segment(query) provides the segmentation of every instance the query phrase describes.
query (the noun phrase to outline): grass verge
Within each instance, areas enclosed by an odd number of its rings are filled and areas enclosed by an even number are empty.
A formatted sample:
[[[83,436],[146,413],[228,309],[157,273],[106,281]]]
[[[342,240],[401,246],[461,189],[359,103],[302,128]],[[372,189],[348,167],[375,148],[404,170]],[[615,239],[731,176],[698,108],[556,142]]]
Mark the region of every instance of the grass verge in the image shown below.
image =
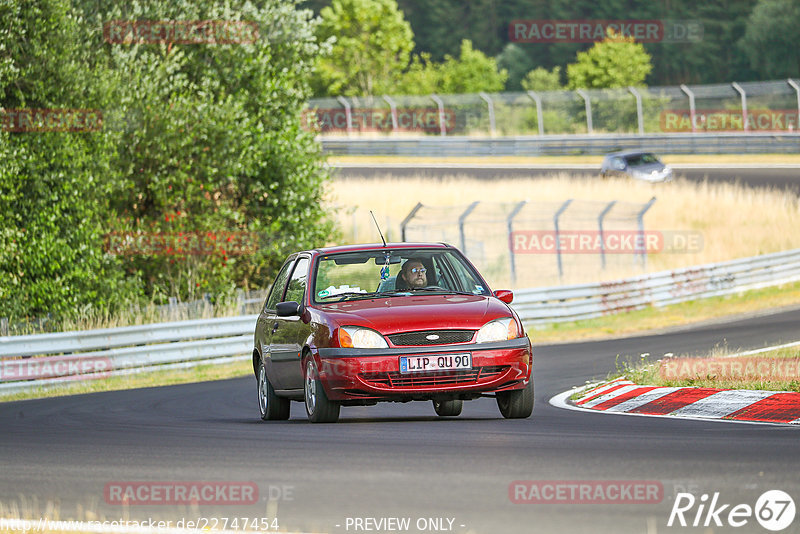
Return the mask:
[[[534,344],[554,342],[569,342],[618,337],[673,327],[688,325],[700,322],[795,305],[800,304],[800,282],[750,291],[738,294],[691,301],[658,308],[653,307],[586,320],[540,325],[525,325]]]
[[[327,159],[329,165],[383,163],[387,164],[408,163],[429,163],[494,164],[498,163],[539,165],[562,164],[595,164],[599,166],[603,159],[603,155],[567,156],[502,156],[438,157],[378,156],[338,156],[330,155]],[[733,154],[709,155],[667,154],[659,157],[667,164],[800,164],[800,154]]]
[[[87,393],[132,389],[219,380],[253,375],[252,363],[248,360],[217,365],[209,364],[187,369],[176,369],[141,373],[122,376],[115,376],[80,382],[72,382],[57,386],[0,396],[0,402],[38,398],[54,397]]]
[[[710,388],[800,392],[800,349],[796,346],[769,351],[753,355],[731,356],[723,349],[716,349],[703,358],[673,357],[647,363],[617,362],[617,370],[610,378],[624,377],[637,384],[670,387],[706,387]]]

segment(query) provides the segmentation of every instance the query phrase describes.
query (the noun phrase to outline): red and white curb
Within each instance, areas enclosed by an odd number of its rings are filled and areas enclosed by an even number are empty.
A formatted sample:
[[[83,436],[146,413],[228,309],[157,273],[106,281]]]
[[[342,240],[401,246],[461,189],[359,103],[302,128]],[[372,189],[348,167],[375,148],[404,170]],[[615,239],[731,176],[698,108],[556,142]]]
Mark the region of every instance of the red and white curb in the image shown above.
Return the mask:
[[[663,416],[738,422],[779,423],[800,425],[800,393],[751,390],[731,390],[696,387],[662,387],[638,385],[621,377],[612,381],[570,390],[550,399],[550,404],[562,408],[630,415]],[[580,398],[569,400],[576,392],[580,392]]]

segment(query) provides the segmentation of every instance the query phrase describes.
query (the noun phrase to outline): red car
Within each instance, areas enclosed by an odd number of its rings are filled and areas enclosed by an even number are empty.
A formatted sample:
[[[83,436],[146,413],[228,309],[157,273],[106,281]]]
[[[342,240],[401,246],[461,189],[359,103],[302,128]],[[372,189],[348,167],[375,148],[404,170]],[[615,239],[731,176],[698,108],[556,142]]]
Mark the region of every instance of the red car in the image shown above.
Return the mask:
[[[484,279],[458,249],[446,244],[401,243],[385,245],[357,245],[317,249],[292,254],[281,268],[257,321],[252,362],[257,381],[261,418],[265,420],[288,420],[290,400],[303,401],[311,422],[337,422],[341,406],[372,405],[382,401],[403,402],[418,400],[432,401],[436,413],[441,416],[458,416],[464,401],[484,396],[494,397],[504,418],[528,418],[533,411],[532,346],[516,313],[508,305],[514,297],[510,290],[491,291]]]

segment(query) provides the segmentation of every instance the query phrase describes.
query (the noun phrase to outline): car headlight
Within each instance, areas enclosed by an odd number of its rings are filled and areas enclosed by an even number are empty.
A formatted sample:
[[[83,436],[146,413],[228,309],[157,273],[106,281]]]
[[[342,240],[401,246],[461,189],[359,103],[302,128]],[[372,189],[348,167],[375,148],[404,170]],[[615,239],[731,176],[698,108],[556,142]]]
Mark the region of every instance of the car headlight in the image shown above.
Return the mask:
[[[483,343],[509,340],[518,337],[518,331],[516,323],[513,318],[508,317],[491,321],[482,326],[478,332],[476,338],[476,343]]]
[[[381,334],[373,330],[367,328],[351,326],[344,326],[339,328],[338,338],[340,347],[354,348],[388,348],[388,344]]]

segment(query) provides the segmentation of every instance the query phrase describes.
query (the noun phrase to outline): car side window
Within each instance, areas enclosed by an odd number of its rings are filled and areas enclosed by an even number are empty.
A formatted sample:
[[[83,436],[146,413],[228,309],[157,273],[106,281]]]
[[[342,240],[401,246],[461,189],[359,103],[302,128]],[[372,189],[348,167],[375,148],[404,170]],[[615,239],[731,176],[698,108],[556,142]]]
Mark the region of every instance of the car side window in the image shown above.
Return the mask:
[[[622,158],[613,158],[611,164],[612,168],[616,169],[617,170],[624,170],[625,168],[625,164]]]
[[[294,301],[302,304],[307,284],[309,266],[309,258],[303,257],[298,260],[290,278],[284,301]]]
[[[276,278],[269,295],[265,303],[265,309],[270,310],[276,310],[276,304],[281,301],[291,267],[296,262],[292,261],[288,261],[283,267]]]

